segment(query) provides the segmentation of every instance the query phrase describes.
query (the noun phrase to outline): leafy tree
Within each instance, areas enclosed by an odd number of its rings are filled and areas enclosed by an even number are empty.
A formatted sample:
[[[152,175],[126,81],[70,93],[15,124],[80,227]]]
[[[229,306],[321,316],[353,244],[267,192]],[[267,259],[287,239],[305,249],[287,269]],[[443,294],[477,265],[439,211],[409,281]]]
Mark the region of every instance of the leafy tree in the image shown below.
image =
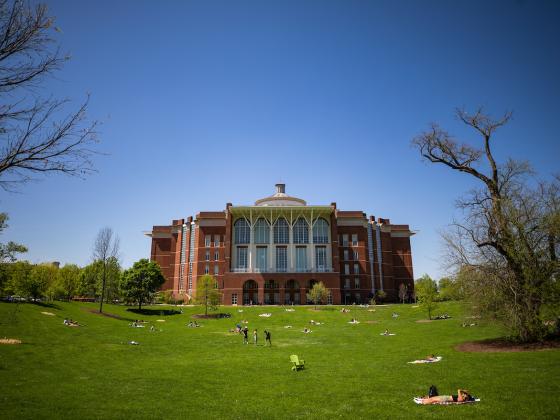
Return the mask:
[[[25,269],[17,273],[17,277],[14,277],[15,283],[14,281],[15,292],[19,295],[32,298],[34,300],[38,299],[45,296],[50,287],[56,280],[58,268],[50,264],[41,264],[39,265],[34,265],[28,273],[25,273]]]
[[[76,295],[83,297],[94,298],[97,293],[97,285],[99,274],[99,268],[100,268],[98,263],[92,263],[81,269],[78,279],[76,290]]]
[[[401,283],[399,287],[399,298],[400,298],[402,303],[404,304],[404,302],[408,294],[408,287],[406,284],[402,283]]]
[[[555,288],[560,271],[560,176],[556,176],[551,182],[537,181],[528,163],[510,159],[501,164],[495,159],[492,149],[495,132],[510,121],[511,113],[496,120],[479,109],[471,114],[459,109],[456,113],[458,119],[480,136],[480,145],[476,146],[458,141],[436,124],[413,140],[421,155],[430,162],[442,165],[475,181],[478,187],[459,200],[457,205],[465,216],[463,220],[454,222],[454,228],[444,236],[449,253],[450,263],[458,267],[465,266],[474,267],[482,276],[474,276],[475,280],[482,279],[477,285],[484,294],[485,311],[502,320],[509,329],[512,336],[521,341],[536,341],[543,337],[547,329],[542,320],[544,307],[560,307],[558,296],[548,292]]]
[[[2,272],[5,277],[4,289],[4,293],[11,295],[15,294],[17,295],[26,296],[26,293],[21,285],[26,284],[28,276],[33,267],[28,261],[18,261],[17,262],[8,264],[2,264],[3,268]]]
[[[155,262],[145,259],[141,259],[133,264],[132,268],[126,270],[123,274],[121,284],[121,292],[128,301],[137,302],[140,310],[143,303],[150,301],[153,295],[160,286],[164,284],[165,279],[161,272],[159,265]]]
[[[50,94],[43,98],[39,96],[41,84],[47,76],[60,69],[68,57],[61,55],[58,48],[53,48],[56,42],[53,36],[57,30],[53,18],[48,16],[46,6],[21,0],[8,1],[2,0],[0,4],[0,32],[2,40],[0,44],[0,138],[2,145],[0,152],[0,187],[11,191],[16,185],[27,182],[37,175],[60,173],[81,177],[94,171],[91,159],[94,153],[92,145],[96,142],[95,131],[96,123],[84,124],[87,101],[74,111],[66,112],[67,100],[54,99]]]
[[[316,310],[318,304],[322,304],[328,297],[328,291],[323,282],[315,283],[307,295],[308,300],[314,303]]]
[[[196,303],[205,306],[205,315],[209,314],[208,313],[208,309],[212,310],[216,310],[220,303],[221,303],[222,295],[217,286],[216,281],[213,276],[209,275],[204,275],[198,279],[197,283],[195,301]]]
[[[460,300],[464,299],[464,292],[461,281],[459,275],[452,277],[444,277],[439,280],[438,284],[439,296],[439,300],[443,301],[452,300]]]
[[[56,286],[55,291],[56,295],[60,296],[67,300],[69,300],[75,295],[78,290],[81,270],[77,265],[73,264],[67,264],[58,270],[58,273],[56,281]]]
[[[380,302],[381,303],[386,299],[387,295],[385,291],[383,290],[377,290],[376,293],[376,301]]]
[[[433,311],[437,308],[437,304],[438,294],[437,285],[435,281],[431,279],[429,275],[425,274],[419,279],[415,281],[415,286],[416,296],[421,307],[427,311],[430,321],[432,318],[431,316]]]
[[[24,246],[11,241],[6,244],[0,243],[0,264],[8,262],[14,262],[16,259],[16,253],[23,253],[27,252],[27,248]],[[9,216],[5,213],[0,213],[0,235],[2,231],[8,227],[7,222]]]

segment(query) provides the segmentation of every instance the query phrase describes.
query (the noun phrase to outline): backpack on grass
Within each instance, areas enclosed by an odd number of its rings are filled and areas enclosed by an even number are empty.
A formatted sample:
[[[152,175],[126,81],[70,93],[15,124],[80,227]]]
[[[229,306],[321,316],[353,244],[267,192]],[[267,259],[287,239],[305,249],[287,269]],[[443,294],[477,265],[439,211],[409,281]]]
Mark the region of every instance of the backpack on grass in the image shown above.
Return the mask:
[[[428,397],[432,398],[430,397],[438,396],[439,394],[435,385],[431,385],[429,389]]]

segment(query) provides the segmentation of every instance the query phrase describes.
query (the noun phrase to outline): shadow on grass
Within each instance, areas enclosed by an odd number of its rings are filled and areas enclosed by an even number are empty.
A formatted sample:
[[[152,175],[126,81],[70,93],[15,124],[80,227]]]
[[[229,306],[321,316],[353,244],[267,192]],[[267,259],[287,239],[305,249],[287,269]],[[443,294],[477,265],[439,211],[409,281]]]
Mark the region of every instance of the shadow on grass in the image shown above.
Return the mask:
[[[232,314],[230,313],[215,313],[211,314],[206,314],[208,315],[202,314],[198,314],[192,315],[192,318],[201,319],[214,319],[231,318]]]
[[[127,308],[126,310],[127,312],[131,312],[135,314],[149,316],[165,316],[176,315],[181,314],[181,312],[177,310],[165,309],[143,309],[131,308]]]
[[[41,307],[59,310],[62,308],[57,304],[55,303],[41,302],[29,302],[29,304],[35,305]]]

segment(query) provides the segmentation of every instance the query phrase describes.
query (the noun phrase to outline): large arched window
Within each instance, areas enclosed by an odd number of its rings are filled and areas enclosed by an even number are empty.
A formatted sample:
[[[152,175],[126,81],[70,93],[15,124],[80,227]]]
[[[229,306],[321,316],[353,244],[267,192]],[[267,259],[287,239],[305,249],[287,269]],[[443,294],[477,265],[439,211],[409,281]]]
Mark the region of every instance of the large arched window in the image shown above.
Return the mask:
[[[289,244],[289,229],[287,221],[283,218],[279,218],[274,225],[274,244]]]
[[[238,219],[234,224],[234,238],[236,244],[250,244],[250,228],[248,222],[244,219]]]
[[[315,223],[313,227],[313,242],[317,244],[324,244],[328,243],[329,237],[329,225],[327,221],[323,218],[319,218]]]
[[[269,225],[267,221],[263,218],[259,218],[256,223],[254,227],[254,242],[257,244],[269,244]]]
[[[306,220],[300,217],[296,222],[293,229],[293,242],[296,244],[307,244],[309,241],[309,235],[308,224]]]
[[[298,281],[291,279],[287,281],[285,289],[299,289],[300,286],[299,285]]]

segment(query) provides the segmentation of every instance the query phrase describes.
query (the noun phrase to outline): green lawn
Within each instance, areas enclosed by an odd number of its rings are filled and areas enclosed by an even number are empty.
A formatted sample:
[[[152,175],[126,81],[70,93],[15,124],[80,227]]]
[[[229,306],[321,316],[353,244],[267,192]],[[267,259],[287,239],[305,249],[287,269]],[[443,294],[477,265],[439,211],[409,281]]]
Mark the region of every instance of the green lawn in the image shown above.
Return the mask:
[[[448,312],[454,318],[427,323],[416,323],[426,315],[410,305],[379,306],[374,313],[358,307],[345,314],[339,312],[340,307],[323,307],[318,312],[307,306],[295,307],[295,313],[274,307],[233,308],[220,308],[233,315],[230,319],[200,320],[201,328],[186,328],[191,315],[200,312],[200,308],[184,307],[182,314],[161,315],[160,310],[176,308],[169,306],[151,307],[153,315],[136,315],[123,306],[105,305],[105,311],[125,319],[110,318],[89,312],[98,305],[78,303],[57,303],[52,307],[24,304],[0,303],[0,337],[22,339],[22,345],[0,345],[0,408],[3,418],[263,418],[467,418],[560,418],[560,350],[510,353],[463,353],[453,350],[456,343],[501,336],[499,327],[485,323],[471,328],[461,328],[462,308],[456,304],[441,304],[439,312]],[[461,406],[417,406],[411,398],[427,393],[430,384],[435,384],[443,394],[464,386],[483,401]],[[242,345],[242,336],[227,332],[243,319],[249,320],[250,345]],[[431,353],[443,356],[442,362],[428,365],[413,365],[405,363]],[[298,354],[307,363],[304,371],[292,372],[289,358],[291,354]],[[144,328],[132,328],[128,324],[137,317],[151,322]],[[85,325],[78,328],[65,327],[62,321],[67,316]],[[264,347],[264,328],[272,331],[272,347]],[[252,345],[252,331],[256,327],[259,332],[259,346]],[[387,328],[397,335],[388,337],[379,335]],[[347,324],[353,316],[361,322],[357,325]],[[318,326],[308,325],[311,319],[325,324]],[[263,312],[272,312],[271,318],[258,317]],[[300,332],[307,326],[314,332],[308,334]],[[138,347],[126,344],[132,340],[139,342]],[[397,320],[390,317],[394,311],[400,314]],[[150,332],[152,324],[162,331]],[[56,316],[41,314],[49,311]]]

